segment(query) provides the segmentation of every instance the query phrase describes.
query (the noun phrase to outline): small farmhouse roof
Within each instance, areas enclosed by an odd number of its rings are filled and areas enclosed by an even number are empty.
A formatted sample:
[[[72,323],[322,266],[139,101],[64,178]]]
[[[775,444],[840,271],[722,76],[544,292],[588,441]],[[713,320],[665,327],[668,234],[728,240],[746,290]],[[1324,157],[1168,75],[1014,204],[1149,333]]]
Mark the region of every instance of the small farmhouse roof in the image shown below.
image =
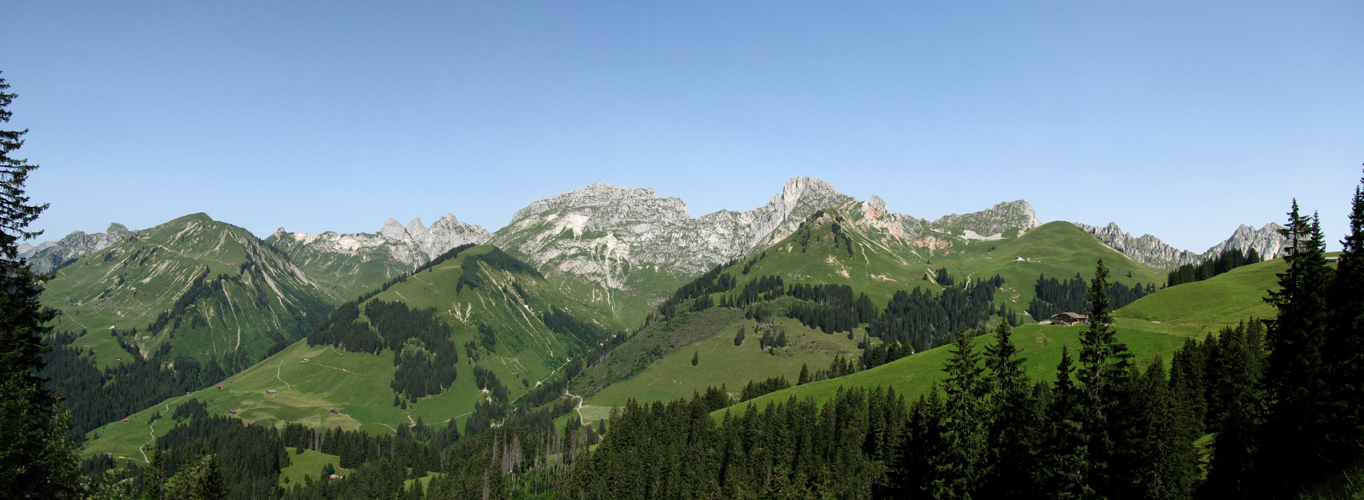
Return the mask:
[[[1052,316],[1052,319],[1068,319],[1074,321],[1079,320],[1083,320],[1087,319],[1087,316],[1071,312],[1062,312],[1064,313],[1059,313]]]

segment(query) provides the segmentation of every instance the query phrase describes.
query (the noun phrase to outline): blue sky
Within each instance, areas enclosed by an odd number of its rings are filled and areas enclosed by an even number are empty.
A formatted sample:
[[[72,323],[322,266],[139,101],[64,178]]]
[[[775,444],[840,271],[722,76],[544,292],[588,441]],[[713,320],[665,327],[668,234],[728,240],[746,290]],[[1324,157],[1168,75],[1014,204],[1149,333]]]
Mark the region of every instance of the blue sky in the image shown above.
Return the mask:
[[[1364,2],[893,2],[621,2],[324,3],[282,2],[12,2],[0,22],[0,70],[18,94],[9,128],[31,128],[21,155],[42,166],[29,181],[30,195],[53,206],[37,224],[53,239],[74,230],[101,231],[113,220],[137,229],[199,211],[265,236],[279,226],[295,231],[375,232],[386,217],[430,223],[447,212],[495,231],[528,202],[597,182],[647,188],[685,200],[693,217],[721,209],[748,210],[766,203],[794,175],[812,175],[859,199],[879,194],[893,211],[929,218],[984,209],[1000,201],[1027,199],[1044,221],[1114,222],[1137,235],[1149,232],[1176,246],[1200,251],[1227,237],[1237,225],[1281,222],[1294,196],[1306,210],[1319,210],[1332,245],[1346,230],[1346,212],[1364,157]]]

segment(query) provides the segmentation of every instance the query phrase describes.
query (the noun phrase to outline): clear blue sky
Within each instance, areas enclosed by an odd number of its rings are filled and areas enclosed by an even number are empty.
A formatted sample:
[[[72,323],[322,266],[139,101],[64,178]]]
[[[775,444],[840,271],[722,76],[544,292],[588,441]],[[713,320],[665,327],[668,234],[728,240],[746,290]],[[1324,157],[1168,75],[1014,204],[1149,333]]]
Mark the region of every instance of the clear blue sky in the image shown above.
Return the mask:
[[[886,4],[837,2],[462,2],[368,2],[345,5],[293,2],[7,2],[0,23],[0,70],[18,94],[10,127],[32,129],[21,155],[42,166],[28,184],[35,199],[53,204],[38,224],[52,240],[74,230],[101,231],[113,220],[138,230],[200,210],[264,236],[281,226],[293,231],[376,231],[386,217],[430,223],[447,212],[495,231],[528,202],[597,182],[647,188],[686,200],[693,217],[721,209],[746,210],[762,205],[793,175],[816,175],[857,199],[879,194],[893,211],[929,218],[984,209],[999,201],[1027,199],[1043,219],[1118,224],[1137,235],[1151,233],[1174,245],[1200,251],[1225,238],[1240,223],[1282,222],[1292,198],[1320,213],[1333,246],[1346,230],[1346,211],[1364,159],[1364,2],[895,2]]]

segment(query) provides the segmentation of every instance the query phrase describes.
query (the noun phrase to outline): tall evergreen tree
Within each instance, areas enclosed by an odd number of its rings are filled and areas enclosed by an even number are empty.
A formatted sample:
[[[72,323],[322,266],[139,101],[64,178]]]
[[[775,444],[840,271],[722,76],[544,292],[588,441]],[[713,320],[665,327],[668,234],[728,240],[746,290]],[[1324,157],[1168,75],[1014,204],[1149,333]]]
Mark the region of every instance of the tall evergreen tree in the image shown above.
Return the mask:
[[[1196,457],[1191,436],[1182,428],[1189,417],[1171,396],[1162,360],[1156,356],[1135,385],[1132,408],[1136,413],[1132,419],[1136,460],[1123,496],[1136,498],[1165,499],[1191,498]]]
[[[1054,498],[1093,498],[1095,493],[1089,481],[1092,467],[1090,453],[1079,402],[1081,394],[1073,379],[1075,368],[1068,348],[1063,347],[1056,381],[1051,392],[1051,400],[1046,409],[1045,439],[1042,444],[1036,481],[1044,492]]]
[[[1350,217],[1350,232],[1341,242],[1342,250],[1328,296],[1327,306],[1329,313],[1326,340],[1324,346],[1326,373],[1329,387],[1326,424],[1327,459],[1337,466],[1352,463],[1357,458],[1364,443],[1364,252],[1364,190],[1356,186]]]
[[[1080,383],[1077,405],[1082,432],[1086,435],[1091,469],[1090,483],[1100,495],[1107,495],[1122,487],[1123,478],[1130,470],[1133,447],[1124,437],[1131,427],[1126,419],[1133,416],[1131,412],[1125,412],[1129,403],[1130,387],[1130,356],[1125,345],[1116,340],[1112,313],[1107,295],[1109,272],[1100,259],[1089,288],[1090,310],[1088,327],[1082,335],[1079,355],[1080,367],[1076,374]]]
[[[974,342],[970,331],[958,333],[951,357],[946,363],[945,370],[948,376],[943,384],[945,421],[943,430],[944,454],[936,463],[940,475],[933,485],[934,495],[939,498],[971,498],[988,472],[986,452],[987,448],[985,423],[986,397],[989,391],[989,386],[983,376],[984,368],[981,364],[981,355],[974,350]]]
[[[0,496],[7,498],[69,498],[75,496],[78,479],[75,456],[68,438],[70,419],[60,400],[48,391],[38,373],[44,367],[43,356],[50,348],[41,344],[42,335],[50,331],[46,323],[55,317],[55,311],[43,309],[39,302],[43,276],[35,275],[26,261],[18,256],[18,241],[42,234],[25,230],[49,205],[31,205],[24,188],[27,177],[38,166],[10,156],[24,144],[22,138],[28,131],[0,131],[0,396]],[[0,122],[8,123],[12,114],[8,109],[16,94],[5,92],[10,86],[0,77]]]
[[[1259,456],[1255,463],[1265,469],[1257,476],[1269,482],[1262,491],[1273,496],[1283,496],[1305,484],[1313,484],[1325,475],[1323,449],[1328,446],[1324,422],[1326,418],[1324,393],[1328,389],[1323,368],[1327,313],[1326,297],[1331,276],[1324,257],[1324,243],[1318,218],[1301,215],[1295,199],[1285,231],[1288,246],[1285,258],[1289,265],[1288,271],[1279,274],[1279,290],[1271,292],[1266,301],[1278,309],[1278,318],[1269,322],[1268,339],[1270,346],[1265,373],[1268,407],[1264,423],[1259,428]]]
[[[1256,448],[1255,433],[1263,403],[1258,390],[1260,371],[1258,364],[1258,336],[1253,340],[1249,337],[1247,324],[1243,323],[1236,328],[1225,328],[1218,336],[1219,367],[1217,380],[1213,381],[1214,393],[1210,429],[1215,434],[1210,461],[1211,468],[1205,488],[1210,498],[1242,499],[1250,497],[1253,492]],[[1251,321],[1249,329],[1257,328],[1258,323]]]
[[[1033,498],[1042,492],[1035,489],[1032,475],[1036,461],[1037,430],[1041,420],[1028,378],[1021,365],[1027,360],[1018,355],[1018,349],[1011,339],[1012,329],[1007,321],[1001,320],[995,331],[995,343],[987,347],[986,363],[990,371],[989,380],[994,391],[991,402],[987,441],[991,473],[981,496],[991,498]]]

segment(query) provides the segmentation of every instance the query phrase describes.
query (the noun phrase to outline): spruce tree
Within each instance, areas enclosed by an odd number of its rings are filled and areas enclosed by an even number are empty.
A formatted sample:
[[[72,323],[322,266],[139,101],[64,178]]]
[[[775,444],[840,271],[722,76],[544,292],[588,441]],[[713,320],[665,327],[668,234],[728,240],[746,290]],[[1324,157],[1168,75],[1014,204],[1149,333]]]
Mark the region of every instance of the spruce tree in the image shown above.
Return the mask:
[[[1364,190],[1357,186],[1351,205],[1350,232],[1341,242],[1342,250],[1331,285],[1327,305],[1329,313],[1326,341],[1324,345],[1327,385],[1326,429],[1327,458],[1337,467],[1354,462],[1364,444],[1364,252],[1364,196]]]
[[[995,331],[995,343],[987,348],[986,365],[990,369],[989,382],[994,392],[991,399],[987,441],[991,473],[981,496],[991,498],[1020,498],[1033,497],[1042,492],[1035,489],[1032,474],[1036,462],[1037,430],[1040,418],[1029,381],[1021,366],[1027,359],[1018,355],[1018,350],[1011,338],[1012,331],[1007,321],[1001,320]]]
[[[1323,451],[1329,444],[1323,423],[1326,418],[1324,393],[1328,389],[1323,368],[1327,313],[1326,297],[1331,276],[1324,257],[1324,242],[1317,217],[1302,216],[1294,199],[1286,229],[1288,271],[1279,274],[1279,290],[1270,292],[1265,300],[1277,308],[1278,318],[1269,322],[1268,342],[1270,346],[1265,373],[1268,407],[1264,423],[1259,428],[1259,456],[1256,462],[1264,471],[1256,476],[1266,481],[1264,491],[1272,496],[1285,496],[1303,485],[1316,483],[1326,472]]]
[[[1081,393],[1072,378],[1075,371],[1069,349],[1063,346],[1061,359],[1057,367],[1057,378],[1051,393],[1051,400],[1046,410],[1046,436],[1041,448],[1036,480],[1041,490],[1055,498],[1089,498],[1094,496],[1094,491],[1089,482],[1092,467],[1087,437],[1079,404]]]
[[[1196,460],[1192,440],[1181,426],[1187,418],[1171,396],[1162,360],[1156,356],[1142,376],[1134,382],[1135,389],[1130,407],[1135,413],[1131,420],[1135,425],[1129,429],[1135,449],[1135,463],[1127,477],[1124,491],[1137,498],[1191,498],[1193,473]]]
[[[982,480],[988,472],[985,420],[986,398],[990,388],[983,376],[984,369],[981,365],[981,355],[974,350],[974,343],[970,332],[962,332],[957,335],[951,358],[945,363],[944,371],[949,375],[943,383],[945,424],[943,432],[944,454],[936,461],[940,476],[933,484],[934,495],[940,498],[970,498],[976,490],[982,486]]]
[[[38,372],[44,367],[43,355],[51,348],[42,344],[42,336],[52,329],[45,324],[55,318],[55,311],[44,309],[39,302],[44,276],[34,274],[25,259],[18,257],[18,242],[42,234],[25,230],[49,205],[32,205],[24,189],[28,175],[38,166],[10,156],[24,144],[22,138],[28,131],[0,131],[0,291],[0,353],[0,444],[0,496],[7,498],[71,498],[75,496],[78,480],[75,455],[68,437],[70,418],[60,400],[47,390]],[[10,86],[0,77],[0,123],[7,123],[13,114],[7,109],[16,95],[6,91]]]
[[[1250,497],[1253,491],[1256,447],[1255,434],[1263,402],[1257,389],[1260,377],[1257,359],[1258,339],[1250,340],[1246,322],[1235,328],[1224,329],[1218,337],[1219,367],[1213,386],[1215,388],[1209,430],[1216,435],[1211,447],[1210,470],[1205,488],[1211,498],[1242,499]],[[1249,328],[1254,328],[1259,324],[1251,320]]]
[[[1106,496],[1116,493],[1131,470],[1133,455],[1132,444],[1124,437],[1132,422],[1126,421],[1134,415],[1128,409],[1130,390],[1130,357],[1124,344],[1116,341],[1112,326],[1113,318],[1107,293],[1109,272],[1100,259],[1089,288],[1090,310],[1087,329],[1082,335],[1079,355],[1080,367],[1076,375],[1080,382],[1077,403],[1080,424],[1087,441],[1091,473],[1089,481],[1099,494]]]

